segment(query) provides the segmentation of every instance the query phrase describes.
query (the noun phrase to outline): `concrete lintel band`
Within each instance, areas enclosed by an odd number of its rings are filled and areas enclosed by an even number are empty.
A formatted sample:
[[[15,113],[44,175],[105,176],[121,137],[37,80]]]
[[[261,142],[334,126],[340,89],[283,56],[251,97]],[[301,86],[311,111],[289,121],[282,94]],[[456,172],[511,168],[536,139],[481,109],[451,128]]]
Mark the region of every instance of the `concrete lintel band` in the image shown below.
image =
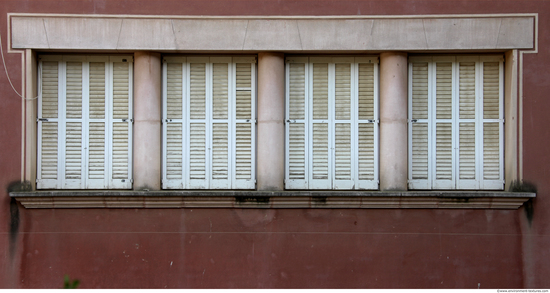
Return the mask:
[[[289,17],[269,18],[255,17],[176,17],[80,15],[11,14],[11,48],[16,49],[104,50],[126,50],[189,51],[256,52],[267,51],[290,52],[336,52],[408,50],[492,50],[533,49],[535,41],[535,14],[478,15],[422,16],[407,17],[401,16],[368,17],[354,16],[329,18]]]
[[[389,190],[407,190],[407,147],[408,143],[407,128],[407,53],[393,52],[391,53],[382,53],[380,56],[380,171],[380,190],[384,191]]]
[[[139,190],[145,189],[154,190],[160,190],[161,176],[161,58],[159,53],[145,52],[136,52],[134,56],[134,142],[133,147],[134,169],[134,189]]]

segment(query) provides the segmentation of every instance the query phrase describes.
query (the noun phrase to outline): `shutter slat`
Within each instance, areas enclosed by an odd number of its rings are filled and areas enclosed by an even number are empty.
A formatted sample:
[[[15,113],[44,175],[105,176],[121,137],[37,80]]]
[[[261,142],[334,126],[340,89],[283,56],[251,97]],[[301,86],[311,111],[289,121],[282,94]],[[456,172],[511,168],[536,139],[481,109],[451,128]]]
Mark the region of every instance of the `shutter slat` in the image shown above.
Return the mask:
[[[328,142],[328,124],[324,123],[314,123],[313,126],[312,167],[312,179],[328,179],[328,151],[329,147]]]
[[[93,122],[89,124],[89,154],[88,179],[105,179],[105,146],[106,142],[105,135],[105,122]]]
[[[89,76],[89,117],[93,119],[102,119],[106,117],[105,110],[105,63],[99,62],[91,62],[89,66],[90,75]]]
[[[229,102],[228,91],[228,64],[222,63],[213,63],[213,73],[212,104],[212,119],[228,119],[228,106]]]
[[[475,164],[476,157],[475,154],[475,123],[459,123],[459,179],[476,179]]]
[[[306,179],[306,175],[305,156],[306,152],[305,147],[305,124],[301,123],[294,123],[289,125],[289,156],[288,160],[289,164],[289,179]]]
[[[228,140],[229,142],[228,133],[228,123],[214,123],[212,127],[212,179],[228,179]]]
[[[475,119],[475,62],[460,62],[459,71],[459,118],[464,119]]]
[[[58,116],[58,62],[43,61],[42,63],[41,84],[42,87],[41,92],[41,113],[42,118],[57,118]]]
[[[305,119],[305,107],[306,103],[305,90],[305,64],[301,63],[290,63],[289,74],[289,119]]]
[[[452,155],[452,123],[436,123],[436,139],[435,137],[436,144],[436,163],[435,170],[436,168],[435,177],[436,180],[452,180],[452,162],[453,164]]]
[[[437,63],[436,72],[436,119],[452,119],[452,63]]]
[[[113,65],[113,119],[125,119],[129,118],[129,64],[126,62],[114,62]]]
[[[428,119],[428,63],[413,63],[412,68],[412,119]]]
[[[129,135],[128,133],[129,123],[125,122],[119,123],[115,122],[113,125],[113,134],[112,142],[113,140],[112,153],[112,179],[129,179],[129,157],[128,153],[129,147]]]
[[[239,88],[250,88],[251,86],[251,64],[249,63],[237,63],[236,66],[236,87]]]
[[[236,96],[236,119],[251,119],[252,105],[252,96],[251,91],[237,91]]]
[[[236,170],[235,179],[252,179],[252,129],[250,123],[236,123]]]
[[[66,123],[65,150],[65,179],[82,179],[82,123],[78,122],[70,122]]]
[[[328,119],[328,64],[314,63],[313,66],[313,119]]]
[[[191,63],[190,66],[190,119],[205,119],[206,117],[206,64],[198,63]]]
[[[414,123],[412,126],[412,179],[428,179],[428,123]]]
[[[58,179],[58,122],[39,122],[42,123],[41,140],[41,159],[40,157],[41,167],[40,171],[41,175],[41,179]]]
[[[335,167],[334,165],[335,174],[334,175],[336,180],[351,180],[352,172],[352,157],[351,150],[352,152],[351,141],[351,123],[335,123]]]
[[[500,179],[500,160],[499,143],[500,141],[499,136],[499,132],[500,126],[498,122],[496,123],[483,123],[483,175],[484,179],[489,180],[496,180]]]
[[[167,127],[166,132],[166,174],[167,179],[183,179],[182,165],[183,163],[182,145],[183,141],[182,133],[182,123],[169,123],[165,126]]]
[[[500,113],[499,109],[500,103],[500,83],[499,62],[485,62],[483,68],[483,119],[500,119]]]
[[[78,62],[67,62],[66,65],[66,118],[82,118],[82,63]]]
[[[374,153],[375,155],[374,132],[374,128],[375,124],[359,123],[358,146],[358,180],[374,180],[375,170],[375,160]]]
[[[190,126],[190,151],[189,149],[190,157],[189,161],[190,171],[190,179],[206,179],[206,127],[204,123],[191,123]]]
[[[335,65],[335,119],[340,120],[347,120],[351,119],[351,64],[345,63],[339,63]]]
[[[358,115],[359,119],[374,119],[374,64],[359,64],[358,89]]]
[[[183,100],[182,83],[182,63],[167,63],[167,89],[166,87],[167,94],[166,101],[167,105],[166,109],[166,117],[170,119],[182,119],[182,104]]]

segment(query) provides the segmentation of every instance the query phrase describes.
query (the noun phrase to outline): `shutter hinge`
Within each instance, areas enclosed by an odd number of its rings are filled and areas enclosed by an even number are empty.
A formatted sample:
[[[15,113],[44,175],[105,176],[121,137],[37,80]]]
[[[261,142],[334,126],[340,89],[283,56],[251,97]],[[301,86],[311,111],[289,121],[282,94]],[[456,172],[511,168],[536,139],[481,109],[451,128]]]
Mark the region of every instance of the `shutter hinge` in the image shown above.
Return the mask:
[[[254,183],[255,185],[257,182],[255,178]]]
[[[286,187],[287,181],[287,179],[284,179],[283,182]]]
[[[409,119],[409,122],[414,123],[415,123],[419,120],[415,119]]]
[[[258,61],[257,57],[254,57],[254,63],[257,64],[258,62]]]
[[[163,122],[172,122],[172,119],[164,119]]]
[[[48,121],[48,119],[46,118],[37,118],[37,122],[41,121],[45,122],[43,121]]]
[[[288,119],[284,122],[291,123],[296,123],[296,120],[292,120]]]

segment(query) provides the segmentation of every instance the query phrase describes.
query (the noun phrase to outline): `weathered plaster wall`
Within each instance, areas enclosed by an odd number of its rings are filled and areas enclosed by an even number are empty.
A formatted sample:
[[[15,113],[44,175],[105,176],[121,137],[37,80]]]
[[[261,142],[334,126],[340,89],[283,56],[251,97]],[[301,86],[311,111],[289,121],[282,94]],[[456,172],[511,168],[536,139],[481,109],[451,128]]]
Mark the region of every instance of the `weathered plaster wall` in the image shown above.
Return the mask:
[[[550,43],[550,2],[536,1],[473,1],[365,1],[317,1],[315,6],[309,1],[147,1],[14,1],[2,1],[0,8],[0,30],[9,73],[16,89],[21,90],[21,55],[7,52],[6,12],[100,14],[213,15],[359,15],[518,13],[539,13],[539,53],[524,55],[523,147],[524,179],[537,186],[537,198],[530,207],[514,211],[478,210],[285,210],[196,209],[192,210],[115,209],[29,210],[11,205],[7,189],[21,178],[21,100],[11,89],[4,72],[0,69],[0,223],[0,288],[59,288],[64,274],[81,280],[81,288],[188,287],[199,288],[258,287],[277,288],[300,287],[405,288],[550,287],[549,275],[550,217],[548,213],[550,189],[549,114],[550,101],[546,95],[550,90],[550,53],[547,49]]]

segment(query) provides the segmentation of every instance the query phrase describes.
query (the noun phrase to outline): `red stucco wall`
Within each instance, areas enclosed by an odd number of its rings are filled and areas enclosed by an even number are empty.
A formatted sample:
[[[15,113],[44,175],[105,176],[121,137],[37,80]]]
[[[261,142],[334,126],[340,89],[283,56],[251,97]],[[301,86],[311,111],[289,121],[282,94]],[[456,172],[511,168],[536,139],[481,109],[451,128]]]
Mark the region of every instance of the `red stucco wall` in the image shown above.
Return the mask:
[[[8,83],[2,67],[0,73],[0,224],[0,280],[1,288],[60,288],[65,274],[81,281],[81,288],[316,288],[480,288],[550,287],[550,250],[550,199],[550,169],[550,116],[546,113],[550,106],[550,49],[550,2],[544,1],[268,1],[233,1],[225,0],[203,1],[18,1],[0,2],[0,30],[9,73],[17,90],[21,91],[21,56],[7,51],[6,14],[11,12],[188,15],[333,15],[533,13],[539,13],[539,53],[524,55],[524,179],[536,185],[539,192],[527,214],[525,208],[509,211],[485,210],[338,210],[172,209],[80,209],[32,210],[10,203],[7,187],[21,179],[21,102]]]

